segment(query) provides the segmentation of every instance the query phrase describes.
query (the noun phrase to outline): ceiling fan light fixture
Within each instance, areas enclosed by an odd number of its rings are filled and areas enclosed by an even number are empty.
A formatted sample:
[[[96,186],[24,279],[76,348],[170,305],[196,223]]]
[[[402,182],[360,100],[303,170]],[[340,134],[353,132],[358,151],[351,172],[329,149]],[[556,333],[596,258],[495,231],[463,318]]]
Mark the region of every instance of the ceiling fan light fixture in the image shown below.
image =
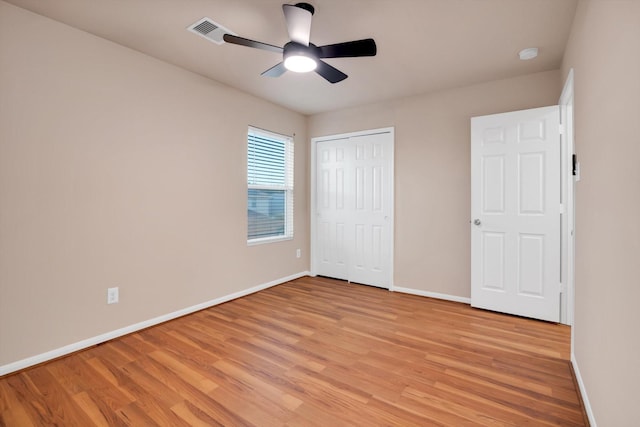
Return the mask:
[[[302,45],[294,42],[289,42],[284,46],[283,58],[284,66],[287,70],[298,73],[304,73],[314,71],[318,65],[318,60],[313,50],[315,47]]]
[[[300,73],[304,73],[312,71],[316,69],[317,65],[317,61],[309,56],[299,55],[292,55],[287,57],[284,61],[284,66],[290,71]]]

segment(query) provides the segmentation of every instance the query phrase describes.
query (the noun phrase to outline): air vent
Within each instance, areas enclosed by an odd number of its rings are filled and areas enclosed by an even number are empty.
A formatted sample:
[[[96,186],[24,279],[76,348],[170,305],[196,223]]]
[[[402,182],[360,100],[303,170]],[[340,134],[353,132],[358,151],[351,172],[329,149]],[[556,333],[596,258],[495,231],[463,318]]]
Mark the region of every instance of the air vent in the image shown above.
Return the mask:
[[[205,20],[205,21],[199,24],[192,28],[197,32],[200,33],[205,36],[211,32],[219,28],[219,27],[212,23],[211,21]]]
[[[229,34],[236,35],[235,33],[226,28],[207,17],[205,17],[186,28],[189,29],[188,30],[217,44],[223,44],[224,42],[223,38],[224,34]]]

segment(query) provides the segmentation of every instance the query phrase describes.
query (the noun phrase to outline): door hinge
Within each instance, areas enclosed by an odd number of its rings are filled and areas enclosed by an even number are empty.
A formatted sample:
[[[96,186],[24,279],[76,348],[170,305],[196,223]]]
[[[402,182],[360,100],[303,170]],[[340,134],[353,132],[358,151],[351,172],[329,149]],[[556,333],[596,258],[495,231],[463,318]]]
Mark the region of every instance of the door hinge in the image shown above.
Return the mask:
[[[564,126],[561,122],[561,124],[559,124],[559,134],[562,135],[564,134]]]

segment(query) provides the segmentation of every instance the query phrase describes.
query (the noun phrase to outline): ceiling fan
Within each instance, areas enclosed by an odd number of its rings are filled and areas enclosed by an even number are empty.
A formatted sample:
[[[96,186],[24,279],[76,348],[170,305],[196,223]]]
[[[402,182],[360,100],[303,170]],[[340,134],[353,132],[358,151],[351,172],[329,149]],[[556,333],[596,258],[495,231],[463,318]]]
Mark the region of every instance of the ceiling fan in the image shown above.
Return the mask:
[[[377,51],[375,41],[371,38],[322,46],[317,46],[310,42],[310,35],[312,16],[315,11],[314,7],[307,3],[298,3],[294,5],[286,4],[282,5],[290,41],[282,47],[252,40],[230,34],[224,34],[223,38],[225,42],[279,53],[283,54],[283,61],[262,73],[263,76],[278,77],[288,70],[299,73],[314,71],[331,83],[336,83],[348,78],[346,74],[323,61],[320,59],[333,58],[375,56]]]

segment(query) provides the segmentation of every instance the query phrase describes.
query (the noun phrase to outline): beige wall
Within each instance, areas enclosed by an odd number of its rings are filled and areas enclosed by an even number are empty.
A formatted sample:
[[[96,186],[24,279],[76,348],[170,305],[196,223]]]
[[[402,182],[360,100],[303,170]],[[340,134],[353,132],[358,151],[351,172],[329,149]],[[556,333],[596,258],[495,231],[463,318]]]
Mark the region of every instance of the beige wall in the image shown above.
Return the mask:
[[[561,90],[560,71],[551,71],[518,78],[498,81],[351,109],[311,116],[309,120],[309,135],[313,137],[391,126],[395,127],[395,250],[394,281],[395,286],[468,298],[470,294],[470,117],[556,104]]]
[[[637,306],[640,299],[640,15],[640,1],[592,1],[582,0],[579,5],[562,67],[563,77],[574,67],[575,91],[575,127],[576,151],[581,164],[582,178],[576,189],[576,257],[575,356],[595,418],[599,426],[637,426],[640,419],[638,406],[640,381],[640,311]]]
[[[308,270],[307,138],[305,117],[96,37],[0,1],[0,366],[75,342],[287,276]],[[276,244],[246,247],[246,133],[248,124],[287,134],[295,133],[296,189],[295,240]],[[106,288],[120,286],[120,304],[106,305]],[[302,248],[304,257],[295,259],[295,249]]]

